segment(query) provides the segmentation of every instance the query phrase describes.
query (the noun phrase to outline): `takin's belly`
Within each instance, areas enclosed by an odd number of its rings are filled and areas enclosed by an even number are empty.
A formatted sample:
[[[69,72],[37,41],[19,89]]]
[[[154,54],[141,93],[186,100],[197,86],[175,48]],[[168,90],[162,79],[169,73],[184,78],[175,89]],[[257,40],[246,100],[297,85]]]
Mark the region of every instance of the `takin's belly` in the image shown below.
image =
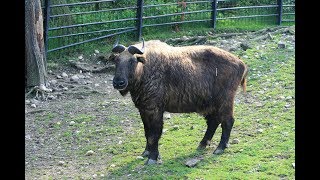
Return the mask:
[[[173,113],[188,113],[195,112],[202,113],[210,111],[212,111],[213,107],[214,107],[214,103],[210,98],[202,99],[201,98],[190,100],[179,100],[179,98],[175,99],[172,99],[168,101],[165,104],[165,111]]]

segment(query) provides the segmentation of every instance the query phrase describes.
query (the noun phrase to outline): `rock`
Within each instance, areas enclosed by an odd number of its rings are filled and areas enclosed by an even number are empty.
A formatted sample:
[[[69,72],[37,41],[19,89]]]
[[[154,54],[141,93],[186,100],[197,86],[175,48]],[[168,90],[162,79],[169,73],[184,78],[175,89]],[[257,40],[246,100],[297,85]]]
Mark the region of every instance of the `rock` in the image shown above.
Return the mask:
[[[292,166],[295,170],[295,163],[292,163]]]
[[[72,120],[69,124],[70,126],[71,124],[71,126],[75,124],[74,120],[73,122]]]
[[[97,176],[97,174],[93,174],[93,176],[91,177],[96,178]]]
[[[137,156],[136,159],[144,160],[142,159],[145,159],[141,156]]]
[[[190,159],[184,164],[188,167],[193,167],[197,165],[200,161],[200,159],[194,158],[195,159]]]
[[[246,55],[244,55],[243,58],[248,59],[246,58],[250,58]]]
[[[51,100],[57,99],[56,98],[56,97],[52,95],[48,95],[48,99]]]
[[[116,165],[115,164],[111,164],[110,167],[116,167]]]
[[[164,133],[169,129],[163,129],[162,132]]]
[[[173,130],[178,130],[179,128],[179,126],[178,125],[174,125],[173,128]]]
[[[49,82],[49,83],[53,85],[56,85],[57,84],[57,80],[54,79]]]
[[[59,75],[57,75],[56,78],[58,79],[62,79],[63,77]]]
[[[287,104],[283,107],[288,108],[292,107],[291,106],[290,104]]]
[[[122,144],[122,143],[121,139],[118,143],[118,144]]]
[[[87,151],[85,155],[88,156],[90,156],[94,154],[95,152],[92,150],[88,150],[90,151]]]
[[[231,143],[232,144],[237,144],[241,141],[238,139],[233,139]]]
[[[263,129],[258,129],[257,131],[258,133],[262,133],[263,131]]]
[[[60,161],[59,160],[58,165],[61,166],[65,165],[65,162],[64,161]]]
[[[104,174],[100,174],[100,177],[104,177],[105,175]]]
[[[98,54],[100,53],[99,50],[94,50],[95,53]]]
[[[78,75],[74,75],[69,79],[72,81],[73,81],[77,82],[79,79]]]
[[[61,88],[65,91],[67,91],[69,89],[66,87]]]
[[[279,49],[283,49],[287,46],[286,45],[285,43],[280,41],[279,43],[278,41],[278,47]]]
[[[67,78],[68,77],[68,73],[67,75],[64,71],[61,75],[63,78]]]
[[[260,107],[265,106],[261,103],[260,102],[256,103],[257,108],[258,107]]]
[[[36,108],[36,104],[32,104],[30,105],[32,108]]]
[[[97,83],[93,85],[96,87],[101,86]]]
[[[165,112],[163,116],[165,119],[170,119],[171,117],[170,113],[166,112]]]
[[[81,55],[77,58],[80,60],[84,59],[83,58],[83,56]]]
[[[247,49],[251,49],[252,48],[249,44],[245,43],[241,43],[240,46],[245,52]]]

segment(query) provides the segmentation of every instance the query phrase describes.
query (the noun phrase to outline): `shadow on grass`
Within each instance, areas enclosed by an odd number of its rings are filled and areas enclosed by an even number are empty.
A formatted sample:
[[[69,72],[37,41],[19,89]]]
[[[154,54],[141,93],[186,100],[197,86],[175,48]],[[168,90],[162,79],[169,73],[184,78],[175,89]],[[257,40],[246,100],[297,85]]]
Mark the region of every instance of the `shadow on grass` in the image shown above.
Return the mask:
[[[187,175],[192,172],[201,170],[201,166],[207,165],[208,159],[211,161],[213,157],[215,159],[219,157],[217,155],[213,155],[211,149],[207,149],[203,150],[197,150],[189,154],[179,156],[172,158],[162,158],[162,164],[152,165],[144,165],[148,158],[140,159],[136,159],[127,163],[120,167],[116,169],[109,169],[108,175],[105,179],[153,179],[182,178],[187,178]],[[201,159],[195,167],[188,167],[184,164],[190,159],[196,159],[194,158]]]

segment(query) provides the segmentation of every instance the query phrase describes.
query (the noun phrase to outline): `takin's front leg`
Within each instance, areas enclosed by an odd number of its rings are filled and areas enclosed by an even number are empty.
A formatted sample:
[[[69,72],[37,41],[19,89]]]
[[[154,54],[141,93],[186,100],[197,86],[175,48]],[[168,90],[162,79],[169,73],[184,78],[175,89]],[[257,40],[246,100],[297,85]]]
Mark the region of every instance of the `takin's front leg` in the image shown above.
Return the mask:
[[[158,159],[160,158],[158,147],[158,143],[160,138],[161,138],[163,126],[163,111],[159,111],[156,107],[155,109],[149,110],[141,110],[140,113],[142,119],[144,124],[145,133],[147,144],[146,143],[146,148],[142,155],[144,156],[148,156],[148,159],[145,164],[156,164]]]

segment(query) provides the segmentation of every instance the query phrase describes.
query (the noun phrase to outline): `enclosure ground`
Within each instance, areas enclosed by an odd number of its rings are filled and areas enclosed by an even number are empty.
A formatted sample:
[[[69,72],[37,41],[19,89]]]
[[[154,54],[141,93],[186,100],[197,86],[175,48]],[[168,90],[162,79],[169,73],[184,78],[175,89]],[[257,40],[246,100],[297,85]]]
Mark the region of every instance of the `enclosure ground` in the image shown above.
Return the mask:
[[[145,160],[140,155],[144,149],[145,143],[143,125],[138,112],[131,100],[130,95],[123,97],[112,86],[113,71],[112,67],[101,73],[87,72],[76,67],[49,63],[49,87],[54,90],[35,100],[33,93],[26,98],[25,121],[25,179],[175,179],[295,179],[295,83],[295,26],[290,27],[278,27],[247,33],[215,34],[208,32],[206,36],[184,37],[173,39],[168,39],[167,43],[177,46],[200,44],[207,44],[217,46],[232,52],[240,57],[249,67],[247,93],[243,93],[239,88],[235,102],[235,124],[231,133],[230,144],[223,155],[213,155],[212,153],[220,139],[221,129],[218,129],[209,147],[202,152],[196,151],[196,147],[203,136],[206,128],[204,119],[196,114],[171,114],[170,118],[165,119],[163,134],[159,147],[163,162],[161,165],[149,166],[144,165]],[[94,68],[104,66],[105,59],[96,59],[101,55],[107,56],[108,52],[95,52],[92,56],[79,58],[80,54],[74,58],[83,63],[87,63]],[[194,167],[188,167],[184,164],[191,159],[200,159]]]

